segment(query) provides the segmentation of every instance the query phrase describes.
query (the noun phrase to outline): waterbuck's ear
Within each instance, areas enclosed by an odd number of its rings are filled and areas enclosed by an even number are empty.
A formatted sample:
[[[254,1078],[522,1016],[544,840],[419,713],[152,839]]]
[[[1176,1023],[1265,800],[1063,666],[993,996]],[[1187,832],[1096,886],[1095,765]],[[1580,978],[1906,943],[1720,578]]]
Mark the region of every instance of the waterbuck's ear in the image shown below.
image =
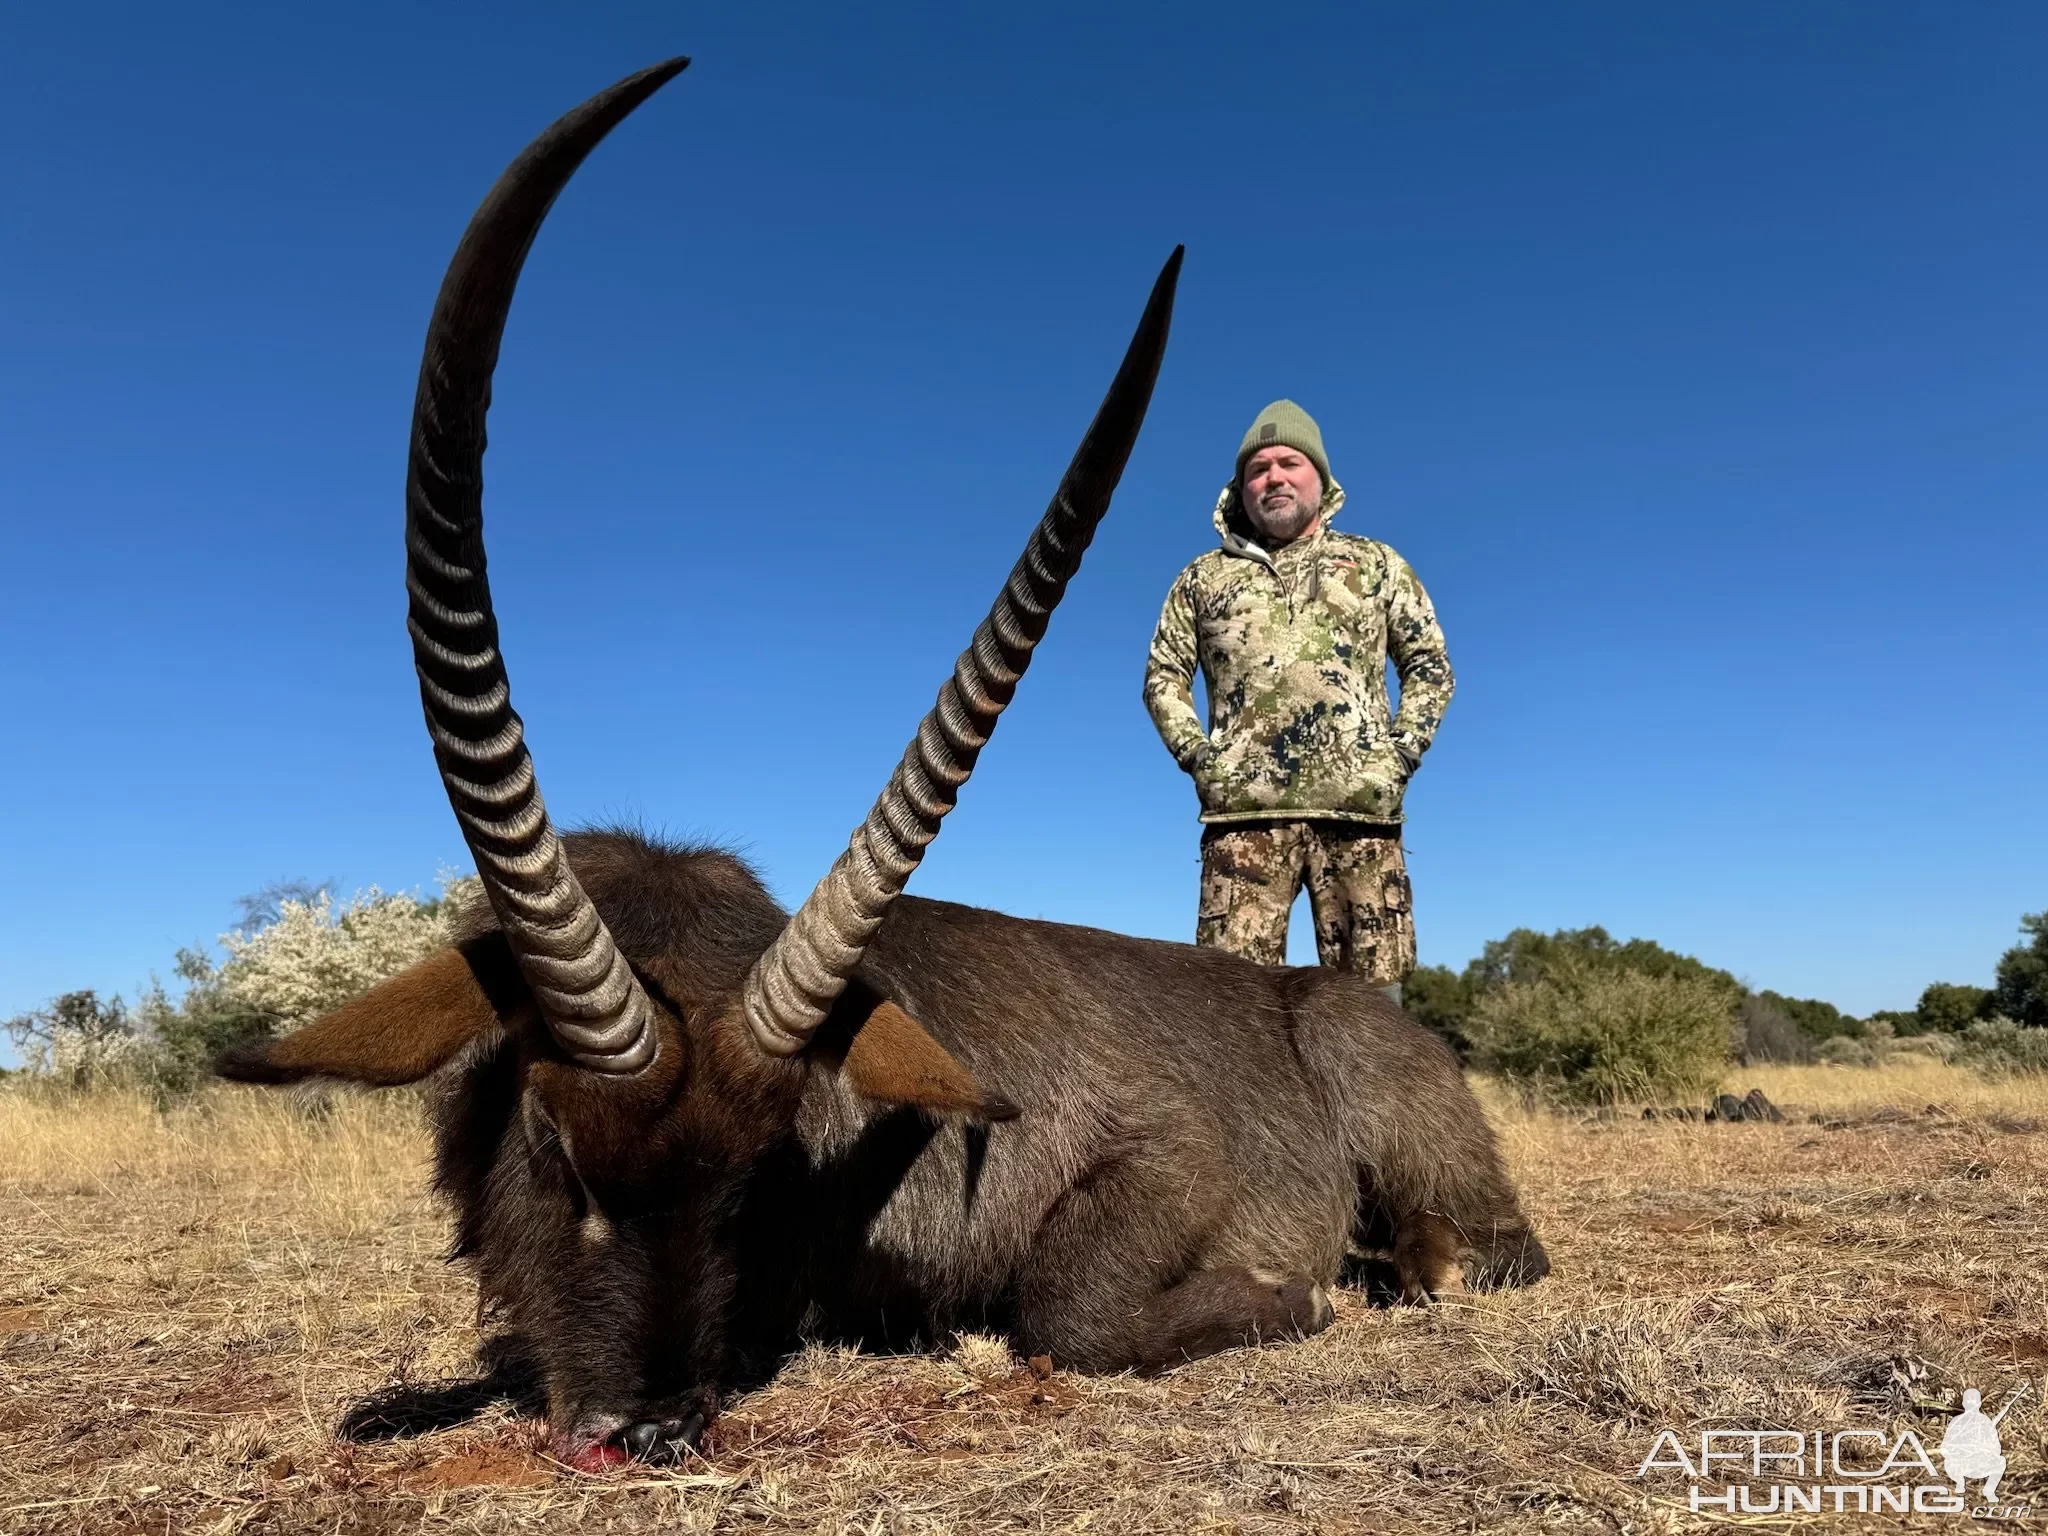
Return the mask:
[[[976,1077],[903,1010],[856,984],[843,995],[812,1048],[813,1057],[839,1071],[853,1091],[872,1102],[921,1108],[940,1115],[957,1115],[979,1123],[1015,1119],[1021,1112],[1017,1106],[983,1088]]]
[[[500,1028],[505,1018],[531,1002],[502,933],[493,933],[436,953],[305,1027],[278,1039],[246,1041],[228,1049],[213,1063],[216,1074],[237,1081],[277,1084],[321,1076],[381,1087],[417,1082],[447,1063],[469,1042]]]

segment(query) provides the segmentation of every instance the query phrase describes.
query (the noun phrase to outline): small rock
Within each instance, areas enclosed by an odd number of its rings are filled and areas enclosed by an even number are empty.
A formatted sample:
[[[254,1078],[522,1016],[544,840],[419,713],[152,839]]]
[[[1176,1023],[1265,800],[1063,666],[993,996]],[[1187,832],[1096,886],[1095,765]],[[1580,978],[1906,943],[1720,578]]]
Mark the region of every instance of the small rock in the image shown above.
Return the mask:
[[[1771,1103],[1759,1088],[1752,1088],[1746,1096],[1738,1097],[1729,1093],[1718,1094],[1706,1116],[1707,1120],[1727,1123],[1738,1122],[1757,1122],[1782,1123],[1785,1117],[1779,1109]]]
[[[1760,1088],[1753,1087],[1742,1100],[1746,1118],[1767,1123],[1783,1123],[1786,1117],[1764,1094]]]

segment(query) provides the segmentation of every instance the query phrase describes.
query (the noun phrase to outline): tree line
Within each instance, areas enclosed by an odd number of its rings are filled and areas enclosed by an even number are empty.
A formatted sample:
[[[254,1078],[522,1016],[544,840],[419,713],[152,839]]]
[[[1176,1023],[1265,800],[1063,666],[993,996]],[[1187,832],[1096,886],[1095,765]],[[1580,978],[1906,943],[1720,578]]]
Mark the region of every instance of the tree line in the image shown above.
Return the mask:
[[[2020,918],[2021,941],[1996,960],[1990,987],[1937,981],[1925,987],[1915,1008],[1852,1017],[1828,1002],[1751,989],[1731,973],[1646,939],[1617,940],[1599,926],[1544,933],[1522,928],[1489,943],[1461,972],[1437,965],[1416,969],[1404,989],[1407,1009],[1469,1062],[1553,1097],[1586,1102],[1614,1102],[1710,1090],[1732,1061],[1874,1063],[1902,1044],[1995,1071],[2048,1070],[2048,911]],[[199,948],[179,950],[172,969],[184,989],[176,999],[154,978],[135,1006],[82,989],[0,1023],[34,1079],[80,1088],[120,1083],[172,1096],[197,1086],[215,1054],[246,1037],[282,1033],[311,1020],[447,943],[459,904],[478,895],[474,877],[447,878],[433,899],[369,889],[340,904],[326,887],[282,883],[242,899],[238,924],[220,937],[221,958]]]
[[[1733,974],[1645,939],[1616,940],[1601,926],[1547,933],[1522,928],[1489,943],[1461,972],[1442,966],[1418,968],[1404,989],[1405,1006],[1465,1059],[1511,1078],[1539,1082],[1567,1097],[1608,1101],[1703,1088],[1732,1061],[1876,1063],[1905,1045],[1942,1060],[1960,1059],[1990,1071],[2048,1070],[2048,912],[2020,918],[2021,941],[1998,958],[1990,988],[1938,981],[1925,987],[1915,1008],[1854,1017],[1825,1001],[1751,989]]]

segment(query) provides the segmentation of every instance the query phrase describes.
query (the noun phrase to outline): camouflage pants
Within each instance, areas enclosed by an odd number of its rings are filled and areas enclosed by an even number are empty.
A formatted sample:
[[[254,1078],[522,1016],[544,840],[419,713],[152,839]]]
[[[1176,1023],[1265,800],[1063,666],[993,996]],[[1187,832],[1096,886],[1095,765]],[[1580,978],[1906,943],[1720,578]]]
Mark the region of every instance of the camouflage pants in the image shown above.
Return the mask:
[[[1320,964],[1354,971],[1381,985],[1402,983],[1415,965],[1416,949],[1410,890],[1401,841],[1383,828],[1331,821],[1286,821],[1213,825],[1205,829],[1201,846],[1202,870],[1196,944],[1223,948],[1263,964],[1284,964],[1290,911],[1304,885],[1308,889]]]

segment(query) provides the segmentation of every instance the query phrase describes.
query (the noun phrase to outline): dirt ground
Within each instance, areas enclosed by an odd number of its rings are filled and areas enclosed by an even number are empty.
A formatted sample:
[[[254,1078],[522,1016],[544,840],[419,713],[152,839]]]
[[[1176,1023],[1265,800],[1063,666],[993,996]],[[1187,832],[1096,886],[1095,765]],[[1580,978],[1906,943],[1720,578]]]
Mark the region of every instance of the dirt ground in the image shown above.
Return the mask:
[[[472,1286],[443,1260],[445,1221],[425,1192],[425,1144],[408,1100],[353,1097],[310,1117],[285,1098],[222,1088],[165,1115],[119,1095],[64,1102],[0,1093],[0,1532],[750,1531],[1427,1532],[1488,1529],[1641,1532],[1705,1528],[1716,1516],[1689,1514],[1682,1472],[1635,1473],[1666,1426],[1696,1448],[1701,1427],[1913,1430],[1934,1448],[1966,1384],[1982,1389],[1987,1409],[2030,1387],[2000,1426],[2010,1468],[1999,1502],[2048,1512],[2048,1082],[1988,1083],[1963,1070],[1926,1063],[1881,1069],[1764,1069],[1738,1074],[1792,1112],[1783,1126],[1560,1116],[1488,1100],[1557,1272],[1538,1288],[1417,1308],[1383,1308],[1344,1292],[1336,1326],[1305,1344],[1225,1354],[1152,1380],[1036,1375],[995,1339],[967,1337],[944,1354],[892,1359],[816,1349],[794,1360],[771,1387],[729,1407],[703,1460],[676,1471],[577,1476],[545,1459],[539,1426],[502,1411],[414,1440],[344,1444],[332,1432],[348,1406],[380,1388],[465,1374],[478,1342]],[[1955,1514],[1719,1515],[1721,1523],[1833,1530],[1961,1529]]]

